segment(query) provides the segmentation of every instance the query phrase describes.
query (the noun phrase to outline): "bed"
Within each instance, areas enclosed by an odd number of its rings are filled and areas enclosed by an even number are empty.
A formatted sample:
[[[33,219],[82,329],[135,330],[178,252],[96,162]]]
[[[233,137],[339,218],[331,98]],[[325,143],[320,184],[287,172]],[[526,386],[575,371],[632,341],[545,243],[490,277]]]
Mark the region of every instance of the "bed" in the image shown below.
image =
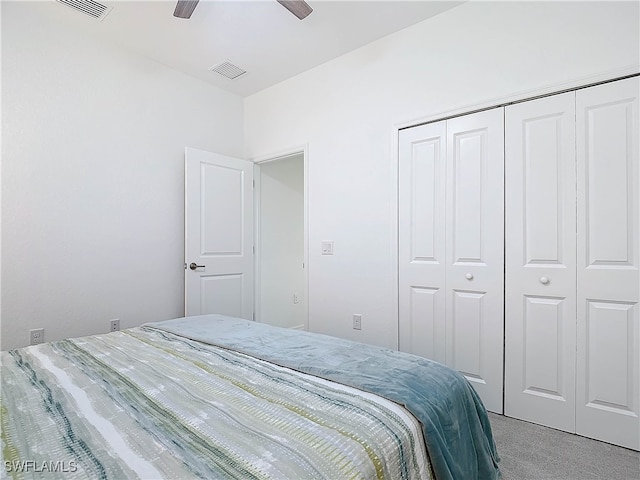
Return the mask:
[[[1,353],[2,379],[1,404],[2,478],[158,478],[319,479],[470,479],[492,480],[500,478],[498,458],[487,414],[477,394],[463,376],[441,364],[397,351],[303,331],[275,327],[222,315],[205,315],[152,323],[118,332],[47,343]]]

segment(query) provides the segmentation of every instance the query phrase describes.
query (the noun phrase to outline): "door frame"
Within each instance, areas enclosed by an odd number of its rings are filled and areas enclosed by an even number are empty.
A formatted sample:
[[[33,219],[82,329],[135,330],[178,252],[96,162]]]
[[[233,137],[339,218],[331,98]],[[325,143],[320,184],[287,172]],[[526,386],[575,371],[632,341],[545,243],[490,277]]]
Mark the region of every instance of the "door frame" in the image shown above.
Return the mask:
[[[304,172],[303,179],[304,200],[303,209],[303,227],[304,235],[303,256],[304,284],[303,293],[306,304],[306,308],[304,312],[304,321],[302,327],[297,327],[305,330],[309,330],[309,256],[308,241],[309,237],[308,218],[308,143],[298,147],[293,147],[280,152],[251,159],[254,163],[254,244],[255,248],[254,263],[254,321],[261,322],[261,312],[259,299],[261,294],[261,238],[260,225],[261,221],[260,206],[261,199],[260,180],[260,168],[263,164],[286,159],[293,156],[302,155]]]

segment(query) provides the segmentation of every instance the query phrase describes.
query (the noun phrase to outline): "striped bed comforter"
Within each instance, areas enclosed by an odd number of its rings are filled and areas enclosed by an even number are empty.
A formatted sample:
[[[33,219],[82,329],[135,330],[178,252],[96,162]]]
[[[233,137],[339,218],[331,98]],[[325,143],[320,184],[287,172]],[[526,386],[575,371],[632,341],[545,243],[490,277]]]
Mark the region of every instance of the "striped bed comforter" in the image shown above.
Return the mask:
[[[400,405],[370,393],[293,370],[230,349],[204,343],[156,328],[142,327],[114,333],[60,341],[1,353],[2,381],[1,402],[2,478],[111,478],[116,479],[159,478],[320,479],[427,479],[432,477],[420,423]]]

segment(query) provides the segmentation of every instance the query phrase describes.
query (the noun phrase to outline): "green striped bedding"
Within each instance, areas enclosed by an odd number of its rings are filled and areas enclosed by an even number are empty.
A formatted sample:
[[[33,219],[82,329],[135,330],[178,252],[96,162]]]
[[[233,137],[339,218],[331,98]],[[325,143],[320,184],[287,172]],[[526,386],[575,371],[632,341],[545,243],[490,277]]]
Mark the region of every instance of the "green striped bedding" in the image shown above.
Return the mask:
[[[211,345],[155,328],[141,327],[114,333],[60,341],[1,353],[2,380],[1,413],[2,466],[0,478],[78,478],[131,479],[135,478],[274,479],[430,479],[431,473],[420,423],[404,407],[376,395],[270,363],[229,348]]]

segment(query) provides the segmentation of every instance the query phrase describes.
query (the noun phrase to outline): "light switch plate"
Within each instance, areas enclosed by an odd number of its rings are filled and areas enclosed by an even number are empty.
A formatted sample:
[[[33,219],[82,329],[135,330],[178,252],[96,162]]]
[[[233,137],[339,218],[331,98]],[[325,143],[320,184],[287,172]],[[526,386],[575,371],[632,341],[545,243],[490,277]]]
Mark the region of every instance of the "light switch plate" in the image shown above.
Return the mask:
[[[322,255],[333,255],[333,241],[322,241]]]

